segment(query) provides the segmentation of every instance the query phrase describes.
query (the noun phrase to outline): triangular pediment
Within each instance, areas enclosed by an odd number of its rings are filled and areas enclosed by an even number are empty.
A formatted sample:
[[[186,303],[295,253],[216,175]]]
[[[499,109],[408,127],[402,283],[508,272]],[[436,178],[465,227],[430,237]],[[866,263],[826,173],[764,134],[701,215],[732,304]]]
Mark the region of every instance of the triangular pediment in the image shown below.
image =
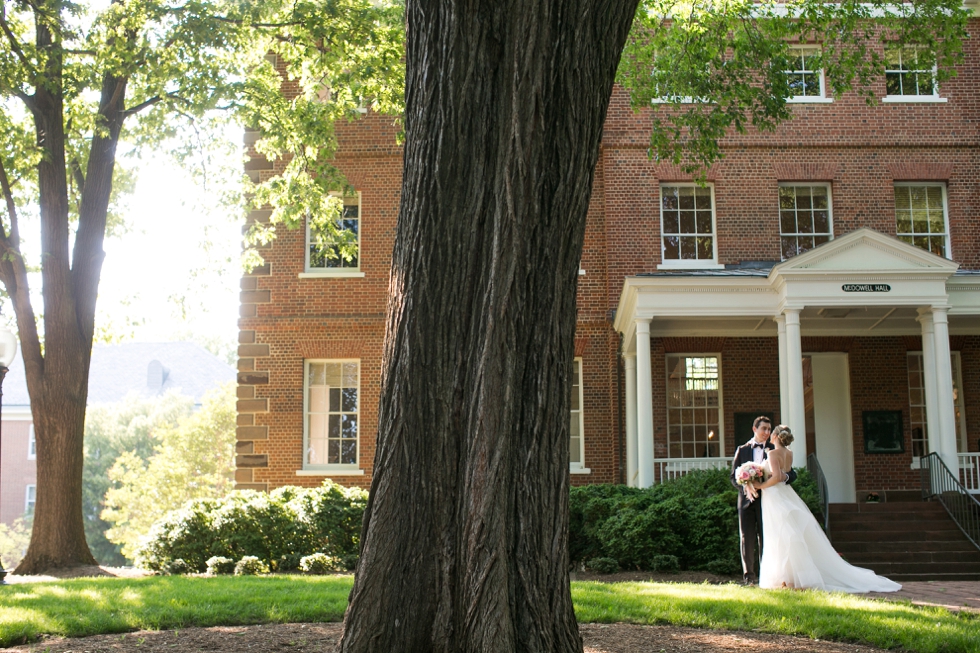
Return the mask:
[[[880,272],[927,272],[952,274],[958,267],[956,263],[904,242],[895,237],[883,234],[870,229],[860,229],[831,241],[775,266],[769,276],[773,277],[788,273]]]

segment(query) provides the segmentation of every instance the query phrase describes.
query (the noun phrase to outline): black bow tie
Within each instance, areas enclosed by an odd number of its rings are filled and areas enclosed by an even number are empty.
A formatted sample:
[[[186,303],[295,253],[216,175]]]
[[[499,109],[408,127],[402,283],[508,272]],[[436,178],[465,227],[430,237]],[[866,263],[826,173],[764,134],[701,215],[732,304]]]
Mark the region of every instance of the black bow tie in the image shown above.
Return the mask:
[[[765,443],[753,443],[752,446],[754,448],[761,448],[765,447]]]

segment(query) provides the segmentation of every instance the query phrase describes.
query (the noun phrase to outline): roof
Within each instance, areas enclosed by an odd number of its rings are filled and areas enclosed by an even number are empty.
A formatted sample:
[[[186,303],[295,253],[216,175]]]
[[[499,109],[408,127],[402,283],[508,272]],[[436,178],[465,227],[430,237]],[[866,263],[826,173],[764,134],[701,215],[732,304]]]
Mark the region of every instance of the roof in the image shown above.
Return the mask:
[[[234,369],[199,345],[191,342],[164,342],[160,343],[142,343],[98,344],[93,346],[88,398],[88,405],[114,403],[133,393],[148,397],[160,395],[174,389],[194,399],[199,405],[205,393],[223,383],[235,380],[236,374]],[[22,357],[18,353],[3,382],[3,407],[30,406]]]

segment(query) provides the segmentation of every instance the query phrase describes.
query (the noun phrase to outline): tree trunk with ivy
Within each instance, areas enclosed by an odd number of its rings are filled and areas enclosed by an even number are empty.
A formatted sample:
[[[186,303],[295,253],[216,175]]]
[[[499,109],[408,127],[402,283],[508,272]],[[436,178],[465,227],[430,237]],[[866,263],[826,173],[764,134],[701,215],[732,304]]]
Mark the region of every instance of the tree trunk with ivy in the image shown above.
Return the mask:
[[[637,6],[636,0],[558,0],[450,3],[420,0],[408,2],[404,180],[391,279],[374,479],[362,533],[362,550],[340,649],[346,653],[405,651],[582,651],[571,600],[568,551],[569,378],[574,352],[576,286],[588,207],[604,120],[619,58]]]

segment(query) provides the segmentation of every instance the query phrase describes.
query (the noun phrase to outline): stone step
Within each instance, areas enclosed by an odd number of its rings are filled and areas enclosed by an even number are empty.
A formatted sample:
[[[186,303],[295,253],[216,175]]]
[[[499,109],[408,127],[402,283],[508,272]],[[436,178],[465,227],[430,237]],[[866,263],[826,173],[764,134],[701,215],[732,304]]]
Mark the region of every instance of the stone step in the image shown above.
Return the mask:
[[[830,523],[832,529],[845,529],[855,525],[892,525],[898,527],[911,523],[922,524],[946,523],[950,521],[949,515],[944,512],[940,514],[893,513],[887,514],[872,514],[848,513],[831,516]]]
[[[963,537],[962,532],[952,524],[949,528],[926,530],[917,529],[889,530],[869,528],[865,529],[854,529],[846,531],[837,531],[831,528],[831,542],[839,542],[871,541],[877,539],[877,541],[910,542],[915,542],[939,540],[948,540],[957,541]]]
[[[885,562],[866,562],[862,564],[850,563],[856,566],[871,569],[877,574],[890,577],[894,574],[928,574],[932,575],[943,574],[980,574],[980,562],[970,563],[907,563]]]
[[[950,552],[946,551],[892,552],[875,551],[867,552],[850,552],[838,551],[850,563],[859,566],[865,566],[880,563],[907,563],[911,564],[950,563],[980,563],[980,551],[975,549],[971,551]]]
[[[911,512],[923,514],[936,512],[946,514],[945,510],[939,502],[890,502],[873,504],[863,503],[855,503],[843,504],[835,503],[829,505],[829,511],[831,515],[854,513],[863,514],[884,514],[898,512]]]
[[[900,573],[889,576],[890,579],[899,582],[924,581],[980,581],[980,573]]]
[[[858,554],[868,552],[880,552],[884,553],[903,552],[933,552],[937,554],[969,552],[980,552],[975,546],[964,537],[958,540],[926,540],[913,542],[893,541],[837,541],[831,540],[835,548],[840,554]]]

